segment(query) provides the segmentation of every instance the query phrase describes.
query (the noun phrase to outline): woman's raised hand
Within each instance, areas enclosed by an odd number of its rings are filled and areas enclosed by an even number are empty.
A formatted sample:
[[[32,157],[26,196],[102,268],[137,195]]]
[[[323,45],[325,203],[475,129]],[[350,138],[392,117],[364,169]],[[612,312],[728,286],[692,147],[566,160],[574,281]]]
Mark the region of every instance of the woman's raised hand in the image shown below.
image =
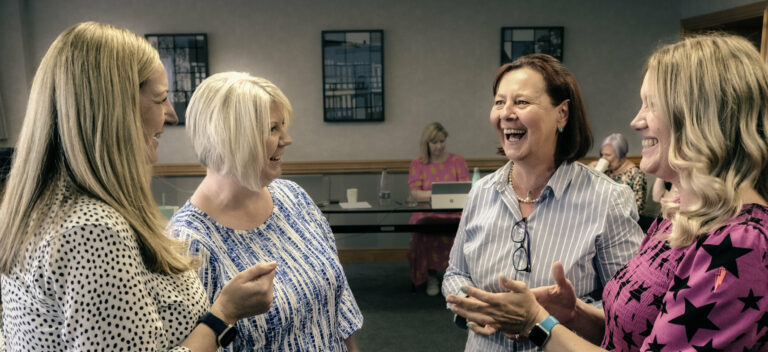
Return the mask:
[[[555,281],[555,285],[538,287],[530,290],[540,305],[560,322],[565,325],[573,319],[576,315],[576,306],[577,300],[574,288],[570,281],[565,276],[563,267],[560,262],[554,262],[552,268],[552,276]]]
[[[273,281],[277,264],[274,262],[257,264],[241,272],[237,275],[224,286],[219,296],[213,304],[211,308],[212,313],[228,323],[233,324],[238,320],[263,313],[269,310],[271,306],[273,298]]]

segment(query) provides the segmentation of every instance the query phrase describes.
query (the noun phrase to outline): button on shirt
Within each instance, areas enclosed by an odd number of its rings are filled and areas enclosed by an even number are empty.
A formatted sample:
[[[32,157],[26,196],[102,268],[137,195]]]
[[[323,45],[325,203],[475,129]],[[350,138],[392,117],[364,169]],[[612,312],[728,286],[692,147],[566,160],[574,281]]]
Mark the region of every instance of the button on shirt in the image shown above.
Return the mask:
[[[548,182],[529,217],[523,221],[516,195],[507,180],[512,162],[480,180],[472,189],[463,212],[443,284],[443,294],[460,294],[460,288],[466,284],[491,292],[504,292],[499,282],[499,274],[524,282],[530,287],[552,285],[551,266],[557,260],[563,264],[566,277],[573,283],[577,296],[588,302],[593,302],[607,281],[636,254],[643,234],[637,222],[638,215],[633,192],[628,186],[615,183],[606,176],[580,163],[564,163],[559,166]],[[526,351],[537,349],[532,343],[516,343],[499,333],[486,337],[469,332],[466,351]],[[515,252],[521,245],[530,250],[530,272],[516,270],[513,261]],[[525,231],[523,224],[527,227],[528,234],[523,243],[513,241],[515,231]]]

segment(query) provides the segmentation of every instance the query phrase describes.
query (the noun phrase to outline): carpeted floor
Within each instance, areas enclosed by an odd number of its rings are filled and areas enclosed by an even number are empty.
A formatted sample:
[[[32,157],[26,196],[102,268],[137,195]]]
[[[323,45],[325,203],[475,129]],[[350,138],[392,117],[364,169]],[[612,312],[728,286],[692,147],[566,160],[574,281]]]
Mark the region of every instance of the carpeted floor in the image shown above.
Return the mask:
[[[412,292],[408,272],[408,263],[367,263],[363,264],[343,264],[351,288],[364,317],[364,327],[356,333],[356,340],[361,352],[393,351],[463,351],[467,332],[456,327],[452,321],[453,314],[445,308],[444,298],[440,295],[432,297],[426,295],[422,286],[417,292]]]

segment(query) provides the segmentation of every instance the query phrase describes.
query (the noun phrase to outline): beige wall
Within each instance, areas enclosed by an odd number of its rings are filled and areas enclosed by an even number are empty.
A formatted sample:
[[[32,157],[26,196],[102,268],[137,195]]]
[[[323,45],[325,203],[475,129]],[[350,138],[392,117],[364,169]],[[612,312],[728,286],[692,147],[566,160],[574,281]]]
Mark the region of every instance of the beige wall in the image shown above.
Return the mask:
[[[347,0],[325,1],[297,0],[275,1],[131,0],[0,0],[0,87],[8,121],[9,139],[0,146],[14,145],[19,132],[32,75],[46,49],[60,32],[79,21],[94,20],[124,26],[140,34],[208,32],[211,72],[238,70],[266,77],[282,88],[294,105],[297,120],[290,130],[295,140],[284,158],[289,161],[332,160],[409,159],[417,155],[416,141],[423,125],[435,120],[443,122],[450,132],[449,149],[469,157],[492,157],[496,142],[488,123],[491,79],[499,65],[500,27],[505,26],[565,26],[564,61],[581,83],[597,144],[607,133],[623,131],[631,141],[630,155],[640,150],[640,140],[627,125],[638,108],[642,64],[649,53],[660,43],[678,37],[680,5],[677,1],[657,0],[642,1],[565,0],[555,1],[494,0],[482,1],[443,0]],[[336,29],[384,29],[385,101],[386,121],[382,123],[322,123],[320,31]],[[160,163],[195,161],[182,127],[169,127],[161,139]]]

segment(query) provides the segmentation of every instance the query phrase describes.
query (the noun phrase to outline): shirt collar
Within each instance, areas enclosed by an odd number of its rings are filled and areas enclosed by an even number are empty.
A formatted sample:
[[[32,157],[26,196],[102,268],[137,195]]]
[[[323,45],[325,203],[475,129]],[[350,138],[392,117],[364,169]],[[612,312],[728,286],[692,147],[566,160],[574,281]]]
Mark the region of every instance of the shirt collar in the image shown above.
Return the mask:
[[[542,191],[543,194],[551,191],[556,199],[559,199],[565,191],[574,175],[577,166],[570,162],[563,162],[555,171]],[[508,184],[509,176],[509,171],[512,165],[512,161],[510,161],[497,171],[493,182],[488,184],[488,186],[493,185],[498,191],[502,191]]]

